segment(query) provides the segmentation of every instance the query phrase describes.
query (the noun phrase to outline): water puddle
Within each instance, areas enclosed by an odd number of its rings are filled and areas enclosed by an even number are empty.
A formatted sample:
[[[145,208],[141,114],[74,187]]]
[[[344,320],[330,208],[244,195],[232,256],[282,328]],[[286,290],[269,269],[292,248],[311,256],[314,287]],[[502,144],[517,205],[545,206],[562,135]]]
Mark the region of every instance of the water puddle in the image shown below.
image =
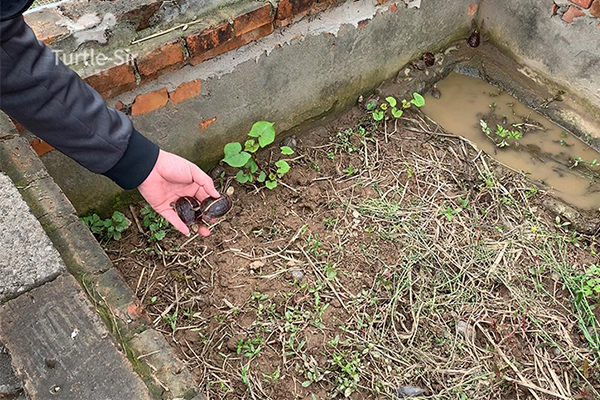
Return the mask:
[[[585,143],[506,93],[480,79],[454,73],[436,85],[442,96],[438,99],[428,93],[423,111],[447,131],[466,138],[474,143],[481,149],[502,163],[516,170],[526,172],[530,178],[541,182],[550,187],[557,196],[567,202],[582,209],[598,209],[600,205],[600,154]],[[483,128],[480,121],[485,121]]]

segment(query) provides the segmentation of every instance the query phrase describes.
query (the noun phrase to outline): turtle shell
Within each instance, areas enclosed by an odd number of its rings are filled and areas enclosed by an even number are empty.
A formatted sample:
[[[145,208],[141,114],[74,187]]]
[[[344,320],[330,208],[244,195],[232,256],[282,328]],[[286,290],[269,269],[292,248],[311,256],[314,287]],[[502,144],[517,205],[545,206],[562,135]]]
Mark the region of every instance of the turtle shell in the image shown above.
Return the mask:
[[[200,206],[201,214],[201,220],[208,224],[213,224],[220,218],[227,214],[231,209],[233,204],[232,199],[227,193],[221,193],[221,197],[217,198],[209,197],[203,200]]]
[[[468,46],[474,48],[479,46],[480,44],[480,34],[478,30],[476,28],[471,34],[467,40],[467,42]]]
[[[197,214],[200,209],[200,205],[198,201],[193,197],[185,196],[178,199],[174,204],[174,208],[177,213],[179,217],[187,226],[195,224],[197,219]]]

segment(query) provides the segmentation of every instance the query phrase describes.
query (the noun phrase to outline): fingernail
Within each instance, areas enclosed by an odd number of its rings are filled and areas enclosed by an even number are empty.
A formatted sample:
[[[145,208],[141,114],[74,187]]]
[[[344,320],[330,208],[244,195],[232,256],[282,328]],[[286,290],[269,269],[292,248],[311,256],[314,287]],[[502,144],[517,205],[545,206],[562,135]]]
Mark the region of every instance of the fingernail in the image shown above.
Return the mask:
[[[185,234],[186,237],[190,237],[191,235],[191,233],[187,232],[189,233]]]

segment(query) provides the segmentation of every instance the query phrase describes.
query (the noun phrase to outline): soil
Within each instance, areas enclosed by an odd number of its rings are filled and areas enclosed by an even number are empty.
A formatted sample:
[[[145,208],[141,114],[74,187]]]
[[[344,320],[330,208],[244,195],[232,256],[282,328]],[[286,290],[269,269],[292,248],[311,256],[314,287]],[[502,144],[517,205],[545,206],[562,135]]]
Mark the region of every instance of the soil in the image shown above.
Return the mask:
[[[485,399],[566,398],[592,398],[600,383],[597,352],[580,330],[581,313],[576,308],[568,276],[578,276],[593,263],[598,263],[596,237],[555,227],[555,216],[542,207],[546,193],[524,177],[502,167],[460,139],[450,137],[416,111],[408,110],[402,120],[375,125],[368,114],[357,107],[333,123],[301,136],[295,155],[285,157],[292,167],[275,190],[236,183],[233,170],[216,184],[221,191],[234,186],[234,209],[212,228],[212,236],[187,238],[171,230],[159,243],[151,240],[147,229],[130,228],[122,240],[106,244],[107,252],[149,312],[155,324],[194,373],[208,399],[392,399],[414,387],[435,398]],[[264,165],[279,158],[277,147],[259,154]],[[142,203],[133,207],[139,221]],[[600,327],[588,318],[590,332]]]

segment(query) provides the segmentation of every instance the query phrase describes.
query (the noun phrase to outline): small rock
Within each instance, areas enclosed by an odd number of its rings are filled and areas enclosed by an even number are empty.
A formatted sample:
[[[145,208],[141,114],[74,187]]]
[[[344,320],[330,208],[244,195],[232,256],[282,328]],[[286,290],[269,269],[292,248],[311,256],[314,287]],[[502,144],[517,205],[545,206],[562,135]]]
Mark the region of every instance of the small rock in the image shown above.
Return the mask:
[[[397,393],[396,393],[398,398],[406,398],[419,396],[425,393],[427,391],[426,390],[419,387],[413,386],[402,386],[397,389]]]
[[[432,97],[435,97],[433,98],[437,99],[441,98],[441,91],[436,87],[438,86],[434,84],[434,85],[431,91]]]
[[[303,271],[298,268],[293,268],[295,269],[290,270],[290,275],[293,280],[297,282],[300,282],[304,277]]]
[[[456,326],[457,332],[460,335],[465,339],[470,342],[472,342],[475,338],[475,332],[474,327],[463,321],[459,321]]]
[[[283,139],[280,144],[280,147],[286,146],[292,148],[290,149],[295,150],[297,147],[297,141],[294,136],[290,136]]]
[[[567,220],[571,223],[571,227],[575,229],[578,232],[591,235],[596,234],[600,229],[600,218],[589,217],[583,215],[577,210],[571,206],[556,199],[549,198],[544,201],[545,207],[555,214]]]
[[[411,64],[414,68],[421,71],[425,71],[427,67],[425,61],[421,60],[416,60],[411,63]]]
[[[435,58],[434,54],[430,52],[427,52],[422,55],[422,59],[429,68],[435,64]]]
[[[251,263],[250,263],[248,267],[250,271],[257,271],[261,269],[264,265],[264,262],[258,260]]]
[[[233,352],[236,352],[237,350],[239,339],[234,337],[232,337],[227,341],[226,345],[227,349]]]
[[[562,353],[560,349],[556,347],[553,350],[553,354],[556,358],[557,357],[561,356]]]

